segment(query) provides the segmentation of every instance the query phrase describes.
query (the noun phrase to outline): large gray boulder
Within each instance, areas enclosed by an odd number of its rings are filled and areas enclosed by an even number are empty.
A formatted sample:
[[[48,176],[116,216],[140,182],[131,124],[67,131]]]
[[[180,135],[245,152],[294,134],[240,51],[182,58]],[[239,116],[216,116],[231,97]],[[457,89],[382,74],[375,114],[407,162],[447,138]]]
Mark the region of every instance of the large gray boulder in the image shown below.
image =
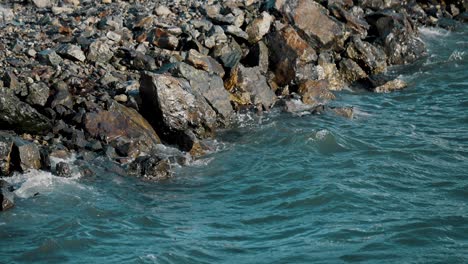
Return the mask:
[[[4,129],[10,129],[15,131],[18,133],[34,133],[39,134],[46,133],[51,128],[51,124],[50,120],[35,109],[29,105],[19,100],[18,98],[5,88],[0,88],[0,126]]]
[[[140,89],[140,93],[142,98],[145,115],[158,131],[163,140],[169,143],[176,144],[186,151],[191,150],[198,139],[205,138],[212,136],[216,125],[216,113],[211,107],[204,97],[196,90],[191,87],[190,82],[182,78],[178,78],[165,74],[158,74],[146,72],[141,76]]]

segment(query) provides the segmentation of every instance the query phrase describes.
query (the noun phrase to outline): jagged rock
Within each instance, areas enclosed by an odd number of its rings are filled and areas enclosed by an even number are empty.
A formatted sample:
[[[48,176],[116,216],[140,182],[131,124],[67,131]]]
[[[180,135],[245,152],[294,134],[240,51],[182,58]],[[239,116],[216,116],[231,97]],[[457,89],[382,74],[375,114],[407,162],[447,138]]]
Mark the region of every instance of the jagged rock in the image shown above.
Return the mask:
[[[87,58],[90,61],[102,63],[106,63],[107,62],[113,57],[113,53],[110,49],[110,48],[105,42],[101,41],[96,41],[90,44],[88,53]]]
[[[248,34],[248,38],[251,43],[255,43],[259,41],[269,32],[271,23],[274,21],[274,17],[264,11],[264,12],[261,13],[260,17],[259,17],[254,20],[247,26],[246,33]]]
[[[233,114],[233,110],[229,98],[229,93],[225,90],[223,81],[220,77],[201,70],[198,70],[184,63],[178,63],[174,69],[174,73],[179,77],[182,77],[189,81],[191,87],[203,96],[216,113],[220,116],[219,121],[225,125],[229,123],[229,120]]]
[[[204,97],[192,88],[187,80],[166,75],[146,72],[141,76],[140,90],[146,115],[156,128],[161,130],[160,134],[167,142],[179,145],[184,150],[191,150],[196,139],[195,136],[199,138],[203,138],[211,136],[216,126],[216,113],[207,102]]]
[[[302,37],[304,37],[311,44],[313,48],[329,48],[336,44],[340,44],[340,39],[344,34],[343,25],[333,19],[327,14],[327,10],[322,6],[320,4],[313,1],[305,0],[290,0],[292,1],[277,0],[276,8],[289,20],[292,25],[303,33]]]
[[[15,138],[11,156],[11,161],[15,168],[21,171],[26,171],[32,169],[36,169],[36,170],[41,168],[41,156],[39,148],[35,143],[28,142],[18,138]]]
[[[373,91],[377,93],[387,93],[403,89],[407,87],[407,83],[399,79],[397,79],[390,81],[386,82],[386,83],[374,88]]]
[[[350,119],[353,119],[354,115],[354,108],[352,107],[329,107],[329,109],[337,115],[340,116]]]
[[[220,61],[225,68],[232,69],[236,67],[240,61],[243,55],[243,53],[242,49],[236,41],[232,40],[228,43],[225,43],[221,45],[215,47],[213,53],[213,57],[214,57]]]
[[[346,84],[336,66],[334,59],[330,53],[324,52],[319,55],[318,63],[319,67],[319,80],[327,80],[329,83],[328,89],[333,90],[342,90]]]
[[[313,80],[308,80],[299,84],[298,93],[302,96],[302,101],[306,104],[313,105],[317,105],[326,104],[327,102],[336,98],[334,94],[328,89],[328,81],[324,80],[317,81]]]
[[[297,72],[303,70],[309,64],[315,65],[315,61],[317,60],[317,55],[314,49],[311,48],[306,41],[302,39],[296,31],[291,26],[287,26],[279,31],[272,32],[268,37],[268,42],[267,42],[270,52],[270,66],[275,74],[275,81],[278,85],[283,86],[287,85],[297,77]]]
[[[204,43],[206,47],[210,49],[216,46],[218,46],[222,44],[227,43],[228,39],[224,32],[223,28],[220,26],[216,25],[211,28],[211,30],[207,33],[207,37],[204,39]]]
[[[57,48],[56,53],[65,58],[76,61],[80,61],[82,62],[86,60],[86,57],[84,53],[79,46],[70,44],[63,44]]]
[[[14,207],[14,195],[12,192],[12,188],[9,183],[4,180],[0,180],[0,211],[5,211]]]
[[[170,168],[170,163],[165,159],[161,159],[153,155],[151,156],[144,156],[138,157],[135,161],[131,163],[129,167],[129,171],[130,175],[134,175],[138,177],[142,177],[143,179],[152,181],[163,180],[171,177],[172,175]]]
[[[60,65],[63,61],[63,60],[55,51],[50,49],[47,49],[37,53],[37,59],[42,63],[44,63],[52,66],[56,66]]]
[[[243,65],[245,65],[249,67],[254,67],[258,66],[263,74],[266,74],[269,68],[269,51],[267,45],[262,41],[260,41],[252,45],[247,56],[243,59]]]
[[[344,21],[346,24],[345,26],[352,31],[358,33],[361,38],[365,38],[367,35],[367,31],[369,30],[370,26],[365,20],[360,19],[360,18],[355,16],[350,12],[349,12],[342,7],[344,5],[343,3],[337,4],[336,3],[330,4],[329,2],[329,8],[333,13],[334,16]],[[353,5],[352,2],[351,0],[351,5]]]
[[[86,130],[92,137],[104,140],[120,150],[126,150],[120,154],[130,157],[137,157],[140,153],[150,151],[155,145],[160,143],[159,137],[149,123],[135,110],[124,106],[116,102],[111,100],[108,110],[99,110],[95,112],[86,113],[84,120],[84,126]]]
[[[209,73],[213,73],[221,77],[221,78],[225,76],[225,72],[223,68],[216,60],[209,56],[204,55],[200,53],[193,49],[192,49],[188,52],[187,61],[187,62],[196,68],[201,69]]]
[[[249,36],[247,32],[244,31],[240,28],[236,26],[230,25],[223,27],[224,30],[226,34],[229,34],[245,40],[249,40]]]
[[[29,86],[28,88],[29,92],[27,98],[26,97],[26,102],[32,105],[35,105],[44,106],[47,102],[49,95],[49,88],[46,84],[42,82],[37,82],[39,83],[34,83]]]
[[[339,70],[344,79],[350,84],[367,77],[367,75],[363,69],[354,61],[350,59],[344,58],[346,59],[341,60],[339,64]]]
[[[260,111],[262,108],[269,109],[275,103],[276,99],[276,95],[270,88],[267,82],[265,77],[262,73],[260,67],[245,67],[240,64],[239,65],[235,72],[231,77],[229,87],[230,91],[239,93],[238,97],[245,99],[237,102],[243,104],[249,103],[255,105]]]
[[[51,107],[54,108],[59,105],[62,105],[67,107],[71,109],[73,106],[73,100],[70,93],[68,89],[68,85],[64,82],[63,81],[59,81],[53,85],[54,95],[52,96]]]
[[[148,35],[148,41],[154,45],[160,48],[165,49],[173,50],[177,48],[179,44],[179,39],[165,30],[160,28],[156,28],[152,30],[151,30],[149,34]]]
[[[72,172],[71,168],[69,164],[65,162],[58,162],[56,165],[55,172],[57,176],[62,177],[70,177],[72,176]]]
[[[387,62],[390,64],[401,64],[412,63],[426,54],[426,49],[424,43],[418,37],[416,28],[407,16],[403,14],[395,13],[378,12],[367,16],[366,19],[372,27],[369,31],[369,35],[376,37],[383,47],[387,57]]]
[[[51,127],[50,120],[29,105],[21,101],[9,91],[4,88],[0,88],[0,126],[4,129],[11,129],[19,133],[34,133],[39,134],[46,133]]]
[[[398,7],[404,5],[405,5],[409,2],[406,0],[358,0],[357,2],[359,6],[363,7],[364,8],[369,8],[375,10],[380,10]]]
[[[13,145],[13,137],[10,135],[6,133],[0,132],[0,176],[6,176],[10,174],[11,156],[12,149]]]
[[[346,55],[351,59],[357,62],[367,73],[372,74],[377,74],[386,71],[386,56],[384,52],[371,44],[360,39],[355,36],[348,45],[346,49]]]

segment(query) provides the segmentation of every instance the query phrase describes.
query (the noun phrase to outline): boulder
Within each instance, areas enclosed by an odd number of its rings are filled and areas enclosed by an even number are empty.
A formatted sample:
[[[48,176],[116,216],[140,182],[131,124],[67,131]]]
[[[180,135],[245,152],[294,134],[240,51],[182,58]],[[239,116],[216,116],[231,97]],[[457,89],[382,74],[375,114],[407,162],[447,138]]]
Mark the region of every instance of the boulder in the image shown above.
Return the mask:
[[[274,17],[264,11],[264,12],[261,13],[259,17],[255,19],[248,25],[246,29],[246,33],[248,34],[248,39],[251,43],[255,43],[259,41],[269,32],[271,23],[274,21]]]
[[[34,143],[30,142],[17,138],[15,138],[13,147],[11,155],[11,161],[15,169],[23,172],[31,169],[35,169],[37,170],[41,168],[41,155],[39,147]]]
[[[270,33],[267,39],[267,43],[270,53],[270,67],[273,71],[275,75],[274,81],[281,86],[287,85],[292,81],[297,78],[297,72],[307,68],[307,65],[316,65],[314,63],[317,59],[317,55],[314,49],[312,49],[306,41],[300,37],[300,35],[291,26],[287,26],[280,30]]]
[[[414,62],[426,54],[426,50],[425,45],[419,37],[416,27],[406,15],[401,13],[377,12],[366,16],[366,19],[371,26],[369,33],[369,37],[373,38],[384,47],[384,51],[387,56],[387,60],[388,64],[405,64]]]
[[[237,97],[241,99],[236,102],[239,104],[244,105],[248,104],[252,104],[260,110],[265,109],[270,109],[276,101],[276,95],[269,86],[267,82],[266,78],[262,73],[260,67],[244,67],[243,65],[239,64],[238,68],[236,69],[234,74],[232,74],[228,83],[227,87],[232,93],[237,93]]]
[[[224,87],[223,80],[219,76],[200,70],[198,70],[184,63],[178,63],[172,71],[176,76],[184,78],[189,81],[191,88],[202,95],[212,108],[219,116],[218,121],[226,125],[230,122],[229,121],[233,114],[233,110],[230,103],[229,94]]]
[[[193,66],[198,69],[201,69],[209,73],[212,73],[217,75],[223,78],[225,74],[225,72],[222,66],[214,59],[210,56],[208,56],[204,55],[193,49],[192,49],[188,52],[187,61],[187,62]]]
[[[0,88],[0,126],[3,129],[10,129],[15,131],[18,133],[28,133],[39,134],[46,133],[51,127],[51,123],[49,119],[27,104],[21,101],[9,91],[4,88]]]
[[[12,9],[5,7],[1,5],[0,6],[0,25],[3,24],[7,23],[13,20],[14,18],[14,14],[12,10]]]
[[[318,80],[327,80],[329,84],[327,89],[334,90],[342,90],[346,84],[341,74],[336,66],[335,60],[331,53],[327,52],[323,52],[319,55],[318,64],[319,68],[318,73]]]
[[[109,46],[103,41],[102,41],[97,40],[90,44],[88,53],[87,58],[90,61],[94,62],[105,63],[109,61],[113,56],[113,52],[111,51]]]
[[[218,60],[224,67],[228,69],[232,69],[236,67],[240,61],[243,55],[243,53],[242,49],[238,43],[234,40],[231,40],[230,42],[219,45],[214,48],[212,56]]]
[[[160,136],[169,143],[176,144],[186,151],[191,150],[197,138],[204,138],[212,136],[216,125],[216,113],[211,107],[202,95],[191,87],[190,82],[185,79],[162,74],[157,74],[146,72],[142,75],[140,82],[140,92],[142,99],[143,107],[145,114],[152,123],[154,127],[161,131]]]
[[[315,48],[327,49],[343,41],[339,41],[344,35],[343,25],[329,16],[327,10],[317,2],[306,0],[277,1],[277,7],[281,13],[282,13],[297,30],[301,32],[303,37]]]
[[[315,106],[325,104],[329,101],[336,98],[334,94],[328,89],[328,81],[324,80],[317,81],[313,80],[309,80],[299,84],[298,90],[298,94],[300,94],[302,98],[302,101],[306,104]]]
[[[381,85],[374,88],[373,91],[377,93],[387,93],[403,89],[407,87],[407,83],[402,80],[398,79],[396,79],[387,82]]]
[[[5,211],[14,207],[14,194],[12,193],[12,189],[8,182],[5,181],[0,179],[0,211]]]
[[[142,179],[154,181],[163,180],[170,178],[172,174],[170,170],[170,165],[169,161],[165,159],[161,159],[154,155],[149,156],[143,156],[139,157],[129,165],[129,174],[142,178]]]
[[[152,30],[151,30],[148,35],[148,41],[154,45],[160,48],[165,49],[173,50],[177,48],[179,44],[179,39],[175,36],[169,33],[168,31],[161,28],[156,28]]]
[[[32,105],[45,106],[49,97],[49,87],[43,82],[39,82],[29,85],[28,90],[29,91],[28,95],[26,99],[26,102]]]
[[[342,60],[341,60],[339,64],[339,70],[344,79],[348,84],[352,84],[357,81],[367,77],[367,75],[365,71],[354,61],[350,59],[346,58]]]
[[[56,165],[55,172],[57,176],[62,177],[70,177],[72,176],[72,172],[71,168],[69,164],[65,162],[58,162]]]
[[[160,143],[159,137],[149,123],[135,110],[124,106],[112,100],[107,110],[102,109],[84,114],[84,128],[92,137],[104,140],[119,150],[121,155],[132,157],[136,157],[141,153],[150,151],[155,145]]]
[[[346,49],[346,53],[347,57],[353,60],[359,64],[368,74],[377,74],[385,71],[387,66],[386,61],[386,54],[380,49],[365,41],[362,41],[359,37],[354,37],[348,45]]]
[[[56,53],[65,58],[75,61],[80,61],[82,62],[86,60],[86,57],[84,53],[79,46],[70,44],[62,44],[57,48]]]

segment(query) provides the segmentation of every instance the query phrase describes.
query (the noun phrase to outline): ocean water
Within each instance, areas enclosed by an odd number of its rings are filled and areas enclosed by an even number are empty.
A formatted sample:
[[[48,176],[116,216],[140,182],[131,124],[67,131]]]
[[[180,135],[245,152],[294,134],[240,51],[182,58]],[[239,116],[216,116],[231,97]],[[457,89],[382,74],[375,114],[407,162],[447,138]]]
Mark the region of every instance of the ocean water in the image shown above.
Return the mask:
[[[297,116],[276,111],[262,117],[244,116],[241,127],[220,133],[218,140],[220,150],[187,167],[178,168],[173,179],[158,183],[143,182],[103,170],[94,177],[56,178],[49,173],[35,171],[7,179],[20,187],[17,191],[16,208],[0,214],[0,263],[297,263],[468,263],[468,29],[463,27],[452,33],[440,29],[424,28],[421,36],[428,45],[430,56],[413,65],[391,69],[390,73],[406,80],[411,85],[405,91],[388,94],[374,94],[364,91],[345,91],[338,94],[336,105],[355,107],[356,115],[351,120],[331,114]]]

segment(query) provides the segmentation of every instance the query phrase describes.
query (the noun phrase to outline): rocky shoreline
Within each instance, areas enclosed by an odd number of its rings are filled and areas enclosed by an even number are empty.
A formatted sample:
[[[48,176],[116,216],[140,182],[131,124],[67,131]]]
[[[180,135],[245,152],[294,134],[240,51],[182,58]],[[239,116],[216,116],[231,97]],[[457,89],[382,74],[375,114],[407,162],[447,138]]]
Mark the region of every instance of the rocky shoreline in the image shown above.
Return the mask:
[[[208,140],[214,138],[217,130],[235,126],[236,114],[248,112],[263,113],[276,106],[293,113],[306,111],[316,114],[329,111],[352,119],[353,107],[336,108],[326,105],[336,97],[334,93],[348,87],[376,92],[389,92],[405,88],[404,81],[389,78],[385,73],[388,66],[413,63],[426,55],[425,44],[418,38],[418,26],[425,25],[451,28],[467,20],[467,2],[462,0],[433,1],[361,0],[330,0],[326,1],[292,0],[165,1],[161,0],[33,0],[29,1],[9,0],[0,4],[0,170],[0,178],[32,170],[49,170],[59,177],[71,177],[71,163],[50,161],[69,158],[72,154],[78,156],[75,165],[84,176],[93,174],[92,163],[97,157],[106,157],[115,171],[149,180],[160,180],[171,176],[171,165],[183,165],[213,150]],[[13,207],[14,186],[0,179],[0,212]]]

